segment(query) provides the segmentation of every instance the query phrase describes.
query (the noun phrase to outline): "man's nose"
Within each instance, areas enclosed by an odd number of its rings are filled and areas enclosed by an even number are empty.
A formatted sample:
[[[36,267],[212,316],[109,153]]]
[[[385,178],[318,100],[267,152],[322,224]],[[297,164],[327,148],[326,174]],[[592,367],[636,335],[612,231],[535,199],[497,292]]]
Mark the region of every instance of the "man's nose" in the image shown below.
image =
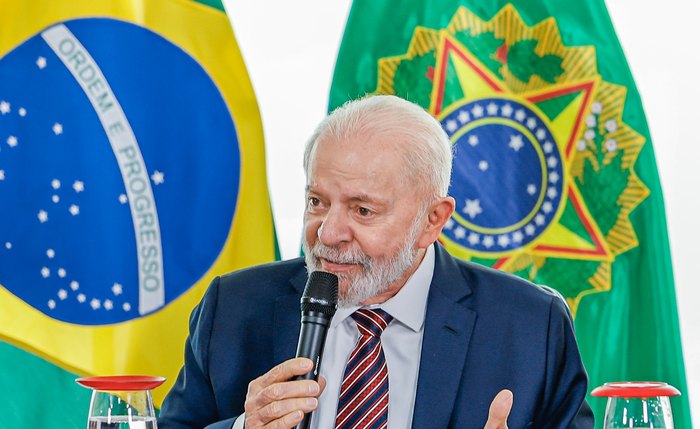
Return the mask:
[[[325,246],[336,246],[342,243],[348,242],[352,240],[352,233],[349,222],[350,220],[347,215],[343,210],[331,208],[327,213],[318,230],[318,238]]]

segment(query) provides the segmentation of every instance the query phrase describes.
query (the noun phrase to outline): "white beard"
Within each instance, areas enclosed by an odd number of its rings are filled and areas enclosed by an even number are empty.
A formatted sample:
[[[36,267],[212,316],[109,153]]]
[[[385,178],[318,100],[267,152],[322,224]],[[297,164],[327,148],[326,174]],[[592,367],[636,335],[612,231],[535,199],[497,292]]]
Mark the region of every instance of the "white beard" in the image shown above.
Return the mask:
[[[340,292],[338,306],[342,308],[357,306],[368,299],[386,292],[391,285],[402,277],[413,265],[417,256],[418,252],[414,247],[420,230],[421,225],[420,216],[413,225],[400,249],[394,255],[374,260],[358,249],[342,250],[322,244],[318,239],[311,249],[306,240],[302,242],[308,273],[322,269],[320,257],[334,263],[357,264],[362,267],[361,272],[353,277],[345,273],[337,273],[340,283],[350,282],[345,293]]]

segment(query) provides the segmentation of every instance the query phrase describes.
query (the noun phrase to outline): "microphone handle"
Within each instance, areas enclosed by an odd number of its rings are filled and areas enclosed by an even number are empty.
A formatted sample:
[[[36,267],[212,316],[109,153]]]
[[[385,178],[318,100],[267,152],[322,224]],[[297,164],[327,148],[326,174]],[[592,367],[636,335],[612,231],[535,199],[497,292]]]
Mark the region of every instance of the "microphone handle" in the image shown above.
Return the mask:
[[[293,380],[313,380],[317,381],[320,368],[322,354],[330,322],[329,316],[319,312],[310,311],[302,313],[301,323],[301,327],[296,355],[296,357],[305,357],[311,359],[314,364],[313,369],[306,374],[294,377]],[[303,420],[294,429],[308,429],[310,425],[311,413],[305,413]]]

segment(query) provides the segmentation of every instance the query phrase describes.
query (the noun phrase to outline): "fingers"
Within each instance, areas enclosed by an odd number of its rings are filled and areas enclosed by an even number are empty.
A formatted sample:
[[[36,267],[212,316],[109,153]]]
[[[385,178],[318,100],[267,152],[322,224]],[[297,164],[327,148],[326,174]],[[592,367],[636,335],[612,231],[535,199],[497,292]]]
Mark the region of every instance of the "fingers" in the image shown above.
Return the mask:
[[[304,358],[293,358],[282,363],[274,367],[269,371],[251,383],[258,383],[263,388],[275,383],[286,381],[295,376],[305,374],[313,369],[313,363],[310,359]]]
[[[511,391],[504,389],[499,392],[493,400],[489,409],[489,414],[487,422],[483,429],[508,429],[507,420],[513,404],[513,395]]]
[[[314,380],[298,380],[288,381],[293,377],[308,373],[313,367],[312,361],[305,358],[295,358],[284,362],[276,366],[266,373],[254,380],[249,385],[245,405],[246,418],[245,423],[245,428],[291,428],[301,421],[304,413],[314,410],[318,405],[317,398],[322,390],[322,386]],[[325,379],[322,383],[325,387]]]

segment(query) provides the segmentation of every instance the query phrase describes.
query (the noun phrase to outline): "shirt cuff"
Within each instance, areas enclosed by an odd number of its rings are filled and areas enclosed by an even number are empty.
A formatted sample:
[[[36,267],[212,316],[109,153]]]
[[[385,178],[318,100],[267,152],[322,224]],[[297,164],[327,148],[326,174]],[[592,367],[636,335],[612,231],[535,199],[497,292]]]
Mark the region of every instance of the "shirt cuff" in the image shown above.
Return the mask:
[[[245,417],[245,413],[243,413],[236,419],[232,427],[232,429],[244,429]]]

